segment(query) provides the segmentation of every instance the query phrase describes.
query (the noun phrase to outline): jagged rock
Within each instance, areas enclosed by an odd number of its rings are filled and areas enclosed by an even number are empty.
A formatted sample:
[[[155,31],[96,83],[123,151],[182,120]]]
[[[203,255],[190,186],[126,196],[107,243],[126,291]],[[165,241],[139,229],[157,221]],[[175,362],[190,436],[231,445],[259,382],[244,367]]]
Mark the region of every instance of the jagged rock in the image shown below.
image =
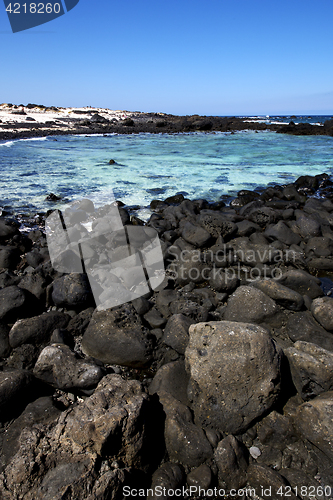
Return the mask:
[[[227,433],[237,434],[247,429],[251,423],[270,408],[277,399],[280,389],[280,372],[281,352],[269,336],[266,330],[256,325],[250,324],[226,321],[195,324],[190,327],[190,341],[185,353],[186,363],[191,375],[188,391],[195,417],[195,421],[206,428],[214,428]]]

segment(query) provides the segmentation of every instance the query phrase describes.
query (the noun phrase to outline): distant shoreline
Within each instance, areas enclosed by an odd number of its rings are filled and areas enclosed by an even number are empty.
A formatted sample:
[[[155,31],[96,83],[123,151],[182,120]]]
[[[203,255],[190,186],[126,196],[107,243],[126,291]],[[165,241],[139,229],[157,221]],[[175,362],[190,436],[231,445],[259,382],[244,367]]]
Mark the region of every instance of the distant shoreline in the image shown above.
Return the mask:
[[[246,118],[190,115],[192,116],[180,116],[162,113],[151,113],[120,111],[113,111],[106,108],[73,108],[47,107],[42,105],[28,104],[27,106],[7,104],[0,104],[0,141],[18,139],[49,136],[81,134],[85,135],[114,133],[119,134],[156,133],[207,132],[234,132],[244,130],[268,130],[295,135],[324,135],[333,136],[333,120],[328,120],[322,125],[313,125],[306,123],[302,123],[295,125],[292,121],[288,124],[268,124]]]

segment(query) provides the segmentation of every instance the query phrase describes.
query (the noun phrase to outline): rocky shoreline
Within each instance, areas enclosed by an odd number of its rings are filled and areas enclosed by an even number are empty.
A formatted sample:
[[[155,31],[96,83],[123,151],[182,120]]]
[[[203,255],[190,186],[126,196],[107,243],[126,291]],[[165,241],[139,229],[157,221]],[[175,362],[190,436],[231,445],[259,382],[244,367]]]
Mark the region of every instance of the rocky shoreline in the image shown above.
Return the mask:
[[[171,498],[171,491],[185,489],[184,498],[196,498],[199,486],[208,493],[203,498],[244,497],[244,488],[251,487],[259,498],[332,498],[333,494],[333,183],[327,175],[303,176],[290,185],[269,187],[260,192],[243,191],[229,204],[184,199],[182,195],[151,202],[152,214],[146,225],[118,204],[123,225],[153,228],[160,237],[168,277],[162,288],[124,305],[97,312],[86,274],[63,274],[52,268],[43,229],[20,232],[20,221],[0,216],[0,497],[5,500],[78,500],[121,499],[152,487],[149,498]],[[98,224],[102,209],[94,211],[88,202],[73,213],[77,231],[89,216]],[[320,190],[321,198],[312,197]]]
[[[197,115],[185,116],[180,116],[162,113],[149,113],[122,111],[113,111],[101,108],[64,108],[50,107],[34,104],[23,105],[1,104],[0,109],[0,140],[8,140],[59,135],[84,134],[107,134],[111,133],[122,134],[155,133],[208,132],[218,131],[223,132],[232,132],[244,130],[268,130],[295,135],[326,135],[333,136],[333,120],[328,120],[322,125],[312,125],[305,123],[296,124],[291,121],[289,125],[279,124],[265,124],[244,118],[230,117],[202,116]]]

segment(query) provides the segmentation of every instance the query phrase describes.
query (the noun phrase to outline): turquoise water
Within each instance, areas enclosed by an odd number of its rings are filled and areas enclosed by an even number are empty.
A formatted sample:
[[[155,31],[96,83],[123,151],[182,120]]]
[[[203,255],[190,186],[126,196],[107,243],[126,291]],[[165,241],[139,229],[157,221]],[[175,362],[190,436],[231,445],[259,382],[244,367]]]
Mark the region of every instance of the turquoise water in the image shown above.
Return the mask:
[[[47,194],[51,192],[66,198],[56,207],[60,208],[67,202],[89,196],[98,206],[111,201],[112,189],[115,197],[128,205],[148,206],[152,199],[163,199],[180,191],[190,198],[203,198],[216,201],[223,195],[235,195],[239,189],[252,189],[272,183],[291,183],[299,176],[305,174],[333,173],[333,138],[325,136],[289,136],[267,131],[263,132],[246,131],[233,134],[228,133],[151,134],[95,136],[64,136],[0,142],[0,203],[2,207],[9,206],[17,212],[44,210],[56,206],[44,201]],[[117,163],[110,166],[109,159],[114,159]]]

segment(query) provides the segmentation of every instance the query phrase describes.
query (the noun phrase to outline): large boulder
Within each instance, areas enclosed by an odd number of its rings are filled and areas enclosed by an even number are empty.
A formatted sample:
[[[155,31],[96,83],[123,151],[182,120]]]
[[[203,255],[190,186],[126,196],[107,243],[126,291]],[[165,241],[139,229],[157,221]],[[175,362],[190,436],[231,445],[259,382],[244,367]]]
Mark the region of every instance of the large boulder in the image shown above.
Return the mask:
[[[251,324],[226,321],[195,324],[190,327],[190,341],[185,353],[186,364],[191,375],[188,391],[195,417],[195,421],[206,428],[214,428],[224,432],[235,434],[245,431],[252,423],[272,406],[278,398],[280,389],[280,374],[281,352],[263,327]]]
[[[84,334],[82,341],[82,349],[84,353],[97,359],[105,363],[122,365],[137,368],[141,368],[150,364],[152,360],[153,338],[142,324],[141,320],[131,304],[125,304],[106,311],[96,311],[93,315],[89,325]]]

